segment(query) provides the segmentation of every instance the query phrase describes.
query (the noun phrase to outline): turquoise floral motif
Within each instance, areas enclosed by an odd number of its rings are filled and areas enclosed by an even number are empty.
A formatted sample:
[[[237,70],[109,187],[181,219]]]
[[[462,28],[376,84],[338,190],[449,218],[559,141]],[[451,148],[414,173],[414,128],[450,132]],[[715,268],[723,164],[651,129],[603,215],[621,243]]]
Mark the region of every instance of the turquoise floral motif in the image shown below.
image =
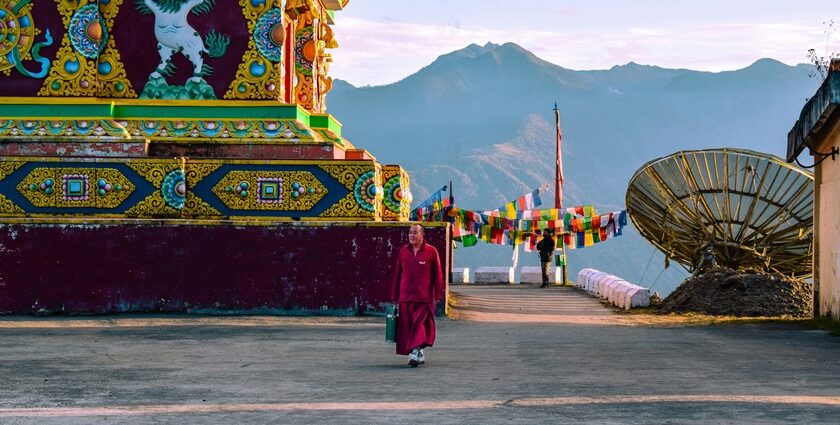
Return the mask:
[[[375,203],[377,196],[381,196],[381,188],[377,187],[375,183],[375,171],[371,170],[361,175],[357,180],[354,186],[354,196],[358,204],[365,210],[373,212],[375,208]]]
[[[219,135],[224,129],[224,123],[221,121],[199,121],[198,124],[201,134],[205,135],[209,137],[215,137]]]
[[[281,9],[273,8],[260,17],[255,27],[253,38],[259,53],[269,60],[273,62],[277,63],[282,61],[282,13]],[[276,34],[278,29],[281,31],[279,36]]]
[[[168,133],[173,136],[180,137],[190,135],[192,131],[193,126],[189,122],[183,121],[171,121],[165,123],[165,127]]]
[[[403,196],[400,181],[400,176],[397,175],[392,177],[385,183],[384,188],[385,195],[383,200],[386,207],[391,211],[395,213],[400,213],[400,204]]]
[[[230,122],[226,123],[226,127],[228,131],[231,136],[236,137],[242,138],[247,137],[253,134],[256,124],[251,121],[238,121],[234,122]]]
[[[94,132],[97,126],[97,121],[80,120],[71,122],[72,129],[75,134],[85,136],[89,135]]]
[[[40,121],[33,121],[28,120],[24,121],[21,121],[18,129],[20,133],[27,136],[35,134],[42,129],[42,125]]]
[[[178,210],[183,210],[187,192],[185,176],[183,170],[179,168],[168,173],[164,179],[161,190],[164,199],[167,205]]]
[[[314,40],[314,33],[312,27],[304,27],[296,32],[295,53],[295,69],[302,74],[306,76],[312,76],[312,70],[313,62],[306,58],[304,52],[304,48],[307,43]]]
[[[94,3],[85,6],[76,11],[70,23],[69,32],[70,39],[73,46],[76,51],[83,56],[90,59],[96,59],[99,55],[106,45],[108,36],[107,31],[107,27],[99,14],[98,5]]]
[[[57,136],[65,133],[69,123],[65,121],[48,121],[45,126],[46,130],[49,135]]]
[[[282,121],[259,121],[258,123],[260,131],[267,137],[275,138],[277,137],[281,137],[284,132],[287,131]]]

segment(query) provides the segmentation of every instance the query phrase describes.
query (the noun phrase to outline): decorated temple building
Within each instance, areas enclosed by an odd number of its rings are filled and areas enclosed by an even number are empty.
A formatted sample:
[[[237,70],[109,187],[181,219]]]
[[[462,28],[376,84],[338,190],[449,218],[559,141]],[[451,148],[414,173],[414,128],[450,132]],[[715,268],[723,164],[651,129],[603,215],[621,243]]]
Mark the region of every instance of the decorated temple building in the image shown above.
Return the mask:
[[[380,164],[373,154],[343,138],[341,122],[327,113],[326,97],[333,82],[329,76],[330,50],[339,47],[331,26],[349,0],[0,0],[0,313],[243,310],[319,310],[353,312],[379,310],[388,297],[393,251],[406,241],[411,196],[408,175],[400,166]],[[449,260],[449,227],[431,225],[427,238]]]

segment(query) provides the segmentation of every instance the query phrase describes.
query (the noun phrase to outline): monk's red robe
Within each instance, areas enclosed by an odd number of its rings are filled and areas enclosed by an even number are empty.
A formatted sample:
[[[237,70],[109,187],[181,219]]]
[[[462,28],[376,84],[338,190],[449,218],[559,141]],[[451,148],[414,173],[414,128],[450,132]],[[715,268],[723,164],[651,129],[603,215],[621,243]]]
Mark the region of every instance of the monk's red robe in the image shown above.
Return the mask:
[[[445,296],[445,286],[439,254],[434,247],[423,243],[415,256],[410,244],[404,246],[398,251],[392,288],[392,301],[399,304],[399,315],[397,319],[396,338],[396,353],[402,355],[407,355],[415,348],[423,348],[433,346],[435,339],[435,323],[434,319],[435,303],[443,301]]]

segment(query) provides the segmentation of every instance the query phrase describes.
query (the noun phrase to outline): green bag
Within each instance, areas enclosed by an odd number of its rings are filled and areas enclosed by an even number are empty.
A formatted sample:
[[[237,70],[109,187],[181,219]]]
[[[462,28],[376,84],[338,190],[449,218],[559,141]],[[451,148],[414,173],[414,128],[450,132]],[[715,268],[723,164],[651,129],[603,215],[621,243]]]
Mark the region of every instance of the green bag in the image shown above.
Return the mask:
[[[388,309],[386,316],[386,324],[385,341],[387,342],[396,343],[396,322],[398,315],[398,313],[396,305],[391,305]]]

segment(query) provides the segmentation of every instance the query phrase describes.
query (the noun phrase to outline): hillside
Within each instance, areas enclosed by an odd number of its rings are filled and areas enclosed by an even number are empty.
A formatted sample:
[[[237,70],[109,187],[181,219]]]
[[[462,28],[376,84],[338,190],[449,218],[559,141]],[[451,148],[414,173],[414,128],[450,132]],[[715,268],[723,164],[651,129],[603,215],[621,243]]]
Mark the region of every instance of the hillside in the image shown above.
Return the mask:
[[[626,185],[635,170],[649,160],[681,150],[729,146],[740,147],[783,156],[788,133],[807,97],[815,91],[819,82],[809,77],[807,65],[791,67],[771,59],[762,59],[741,70],[713,73],[627,63],[607,70],[575,71],[544,61],[516,44],[470,46],[444,55],[417,72],[391,85],[358,88],[340,81],[328,100],[329,111],[345,124],[344,135],[357,146],[370,150],[382,163],[399,163],[410,172],[415,200],[419,201],[452,179],[458,206],[469,209],[492,209],[553,178],[554,130],[553,106],[556,101],[561,111],[566,185],[564,192],[567,205],[595,204],[601,212],[623,208]],[[596,267],[649,287],[662,270],[663,258],[632,229],[627,236],[569,254],[573,274],[583,267]],[[456,251],[456,266],[510,265],[511,250],[507,247],[481,246]],[[655,289],[669,292],[685,273],[672,266],[659,280]],[[537,265],[536,255],[523,255],[520,264]],[[550,192],[543,197],[548,203],[554,197]]]

